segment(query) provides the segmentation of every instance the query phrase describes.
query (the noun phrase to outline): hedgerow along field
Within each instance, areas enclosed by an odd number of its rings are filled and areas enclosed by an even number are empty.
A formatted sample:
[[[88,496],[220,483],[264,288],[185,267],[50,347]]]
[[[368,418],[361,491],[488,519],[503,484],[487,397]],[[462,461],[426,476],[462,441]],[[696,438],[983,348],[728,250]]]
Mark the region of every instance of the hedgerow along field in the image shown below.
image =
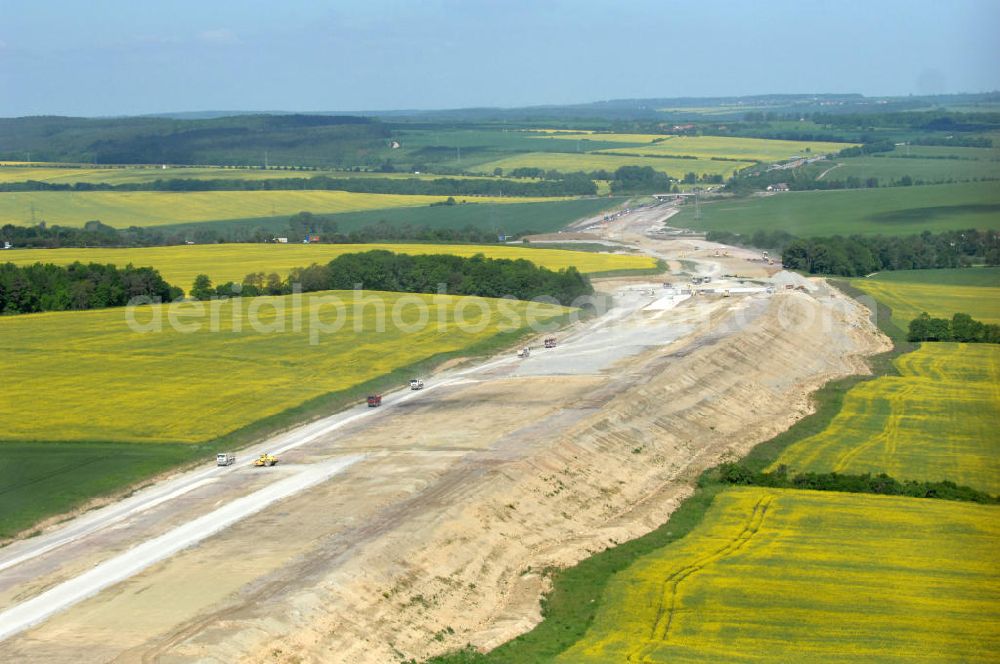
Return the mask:
[[[139,248],[79,248],[17,250],[0,254],[0,260],[26,266],[38,262],[66,265],[77,261],[120,265],[152,266],[157,269],[168,283],[188,290],[198,274],[207,274],[215,283],[240,282],[248,274],[256,272],[277,273],[283,277],[293,268],[328,262],[340,255],[380,249],[409,254],[451,254],[467,257],[482,253],[489,258],[526,259],[541,267],[557,270],[572,266],[584,273],[594,273],[652,269],[656,267],[655,259],[641,255],[614,254],[499,245],[371,244],[262,244],[233,243],[227,244],[185,245]]]
[[[898,479],[942,481],[948,480],[992,493],[1000,493],[1000,411],[1000,346],[985,344],[925,343],[917,350],[894,360],[899,376],[885,376],[857,385],[846,394],[841,410],[824,432],[794,443],[781,454],[770,469],[785,465],[792,472],[886,473]]]
[[[82,227],[88,220],[97,220],[116,228],[161,226],[192,222],[260,217],[289,216],[304,210],[319,214],[326,214],[399,207],[420,207],[443,202],[446,197],[421,195],[374,194],[337,191],[298,190],[292,191],[129,192],[110,191],[41,191],[0,193],[0,224],[31,225],[33,220],[43,220],[52,225]],[[480,203],[521,203],[560,200],[549,198],[456,197],[459,202]]]
[[[460,355],[484,353],[512,342],[519,333],[507,311],[519,316],[530,310],[543,322],[566,314],[567,308],[544,304],[483,299],[489,318],[462,299],[449,296],[366,292],[366,298],[379,297],[390,317],[396,305],[405,324],[419,322],[416,301],[427,304],[430,324],[423,328],[403,331],[388,320],[382,333],[376,329],[377,305],[370,303],[355,314],[352,292],[319,294],[228,300],[205,306],[206,315],[217,308],[218,331],[212,331],[207,317],[199,330],[186,333],[173,329],[162,306],[141,307],[135,317],[140,323],[150,323],[158,312],[163,313],[163,332],[132,332],[121,309],[49,313],[0,317],[0,353],[9,358],[0,387],[0,448],[6,456],[0,468],[0,537],[13,534],[46,515],[65,511],[89,497],[123,487],[159,470],[259,436],[276,427],[289,426],[317,412],[327,412],[360,399],[369,388],[397,386],[437,361]],[[346,304],[341,330],[318,335],[318,344],[310,344],[311,316],[331,326],[339,314],[332,305],[318,305],[309,295],[340,295]],[[177,317],[184,324],[198,321],[190,314],[197,303],[187,303]],[[463,329],[454,324],[461,310],[472,327]],[[259,327],[251,325],[250,312],[257,311]]]
[[[909,322],[925,311],[934,317],[950,318],[956,313],[967,313],[986,323],[1000,323],[1000,267],[928,270],[914,270],[882,272],[868,278],[850,280],[851,284],[892,308],[894,322],[903,330],[907,329]]]
[[[584,638],[555,660],[569,664],[616,662],[727,662],[990,661],[1000,646],[1000,635],[995,628],[1000,615],[995,548],[1000,532],[1000,507],[910,498],[754,488],[727,489],[717,496],[700,524],[684,538],[647,555],[613,577],[604,591],[597,613]]]
[[[918,234],[926,229],[932,232],[969,229],[1000,229],[1000,188],[991,182],[968,183],[889,188],[791,192],[738,199],[725,199],[701,204],[699,219],[693,205],[684,206],[679,214],[671,219],[671,225],[704,230],[722,230],[750,235],[757,230],[771,231],[782,230],[801,237],[860,234],[865,235],[899,235]]]
[[[444,176],[431,174],[362,172],[343,170],[297,170],[200,166],[179,166],[121,165],[98,167],[87,164],[48,164],[44,163],[16,164],[0,163],[0,183],[35,181],[63,184],[73,184],[77,182],[115,185],[150,182],[161,179],[238,180],[258,180],[317,177],[322,176],[338,179],[346,178],[379,179],[413,179],[429,180],[445,177],[461,179],[482,179],[475,176]]]

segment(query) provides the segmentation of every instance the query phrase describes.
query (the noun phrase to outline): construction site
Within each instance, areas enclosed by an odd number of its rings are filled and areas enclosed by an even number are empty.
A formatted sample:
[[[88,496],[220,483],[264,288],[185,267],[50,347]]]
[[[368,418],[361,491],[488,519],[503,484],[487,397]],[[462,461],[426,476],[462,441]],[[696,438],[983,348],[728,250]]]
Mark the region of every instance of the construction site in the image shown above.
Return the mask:
[[[594,279],[594,286],[611,304],[604,312],[558,330],[551,330],[486,360],[455,361],[348,410],[299,426],[245,450],[221,451],[215,463],[161,478],[120,501],[89,511],[0,550],[0,632],[6,661],[50,663],[98,661],[298,662],[305,661],[382,662],[423,658],[465,646],[489,649],[535,626],[548,582],[541,569],[566,566],[658,527],[690,492],[700,471],[770,438],[810,412],[810,393],[832,378],[868,371],[865,358],[891,346],[869,319],[869,311],[821,280],[800,277],[758,252],[664,232],[675,207],[670,202],[585,220],[551,241],[596,242],[657,257],[668,267],[664,274]]]

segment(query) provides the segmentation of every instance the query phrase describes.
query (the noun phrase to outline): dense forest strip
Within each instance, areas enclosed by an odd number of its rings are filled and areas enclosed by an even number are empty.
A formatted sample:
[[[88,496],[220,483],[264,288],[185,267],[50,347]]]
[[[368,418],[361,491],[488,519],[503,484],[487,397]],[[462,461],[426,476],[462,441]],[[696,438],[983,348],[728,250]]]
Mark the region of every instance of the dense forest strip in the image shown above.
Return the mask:
[[[207,275],[198,275],[190,292],[192,297],[205,300],[219,297],[291,294],[295,289],[305,292],[362,288],[366,290],[417,293],[442,293],[498,298],[507,297],[523,300],[550,298],[564,305],[574,305],[582,297],[592,295],[594,291],[589,279],[572,266],[555,272],[524,259],[495,259],[479,254],[469,257],[446,254],[409,255],[380,250],[364,252],[339,255],[325,265],[316,264],[291,270],[285,280],[275,273],[256,272],[248,275],[238,284],[231,282],[214,286]]]
[[[912,342],[943,342],[988,343],[995,344],[1000,343],[1000,325],[984,323],[973,318],[968,313],[955,313],[951,319],[941,318],[933,318],[925,312],[909,323],[907,338]]]
[[[149,267],[135,267],[130,264],[122,268],[94,263],[86,264],[76,262],[66,266],[37,263],[33,265],[19,266],[9,263],[0,263],[0,314],[22,314],[46,311],[81,310],[126,306],[136,298],[167,302],[183,296],[183,290],[167,283],[156,269]]]
[[[800,238],[781,230],[768,231],[762,230],[746,235],[724,231],[707,231],[706,240],[781,252],[783,267],[809,273],[845,276],[862,276],[881,271],[967,267],[977,263],[984,263],[989,266],[1000,265],[1000,231],[968,229],[961,231],[948,231],[935,234],[927,231],[918,235],[894,236],[840,236]]]
[[[792,240],[782,251],[782,261],[785,268],[801,270],[813,274],[830,274],[846,276],[863,276],[877,271],[937,268],[949,268],[969,266],[977,259],[990,266],[1000,264],[1000,232],[970,229],[934,234],[926,232],[919,235],[901,236],[835,236]]]

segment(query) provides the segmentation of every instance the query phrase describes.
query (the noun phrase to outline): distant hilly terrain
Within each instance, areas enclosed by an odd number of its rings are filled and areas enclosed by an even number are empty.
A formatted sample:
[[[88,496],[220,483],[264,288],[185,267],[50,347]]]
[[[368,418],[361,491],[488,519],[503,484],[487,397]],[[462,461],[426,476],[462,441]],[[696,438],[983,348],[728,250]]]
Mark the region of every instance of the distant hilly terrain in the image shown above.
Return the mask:
[[[292,167],[379,170],[429,170],[459,173],[467,171],[473,155],[480,153],[479,163],[497,158],[496,152],[579,151],[579,147],[563,140],[545,145],[516,132],[520,129],[560,129],[654,134],[689,133],[783,139],[856,142],[909,140],[908,129],[941,133],[941,139],[956,133],[994,131],[999,122],[1000,93],[927,97],[866,97],[857,94],[778,95],[714,98],[621,99],[563,106],[306,113],[223,111],[201,111],[118,118],[81,118],[46,116],[0,119],[0,162],[60,162],[94,164],[155,164]],[[426,168],[452,161],[446,168]]]

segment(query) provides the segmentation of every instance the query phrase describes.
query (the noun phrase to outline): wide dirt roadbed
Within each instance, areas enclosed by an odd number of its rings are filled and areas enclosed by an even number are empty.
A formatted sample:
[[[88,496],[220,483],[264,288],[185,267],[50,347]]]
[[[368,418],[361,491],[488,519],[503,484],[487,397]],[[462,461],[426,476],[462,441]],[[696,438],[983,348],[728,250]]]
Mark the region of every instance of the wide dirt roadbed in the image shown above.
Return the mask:
[[[142,661],[178,662],[293,661],[384,662],[424,656],[471,643],[490,648],[539,621],[538,600],[545,581],[531,570],[574,563],[589,553],[642,534],[661,524],[684,496],[697,473],[726,454],[742,451],[782,430],[809,410],[807,394],[831,377],[865,370],[861,358],[886,346],[858,306],[820,283],[814,291],[753,289],[737,296],[666,294],[660,285],[620,279],[600,285],[616,299],[610,313],[561,333],[557,349],[535,348],[527,361],[505,356],[481,366],[429,377],[426,391],[387,395],[384,408],[351,412],[295,441],[274,469],[253,469],[243,465],[203,472],[174,496],[46,550],[24,544],[0,555],[0,566],[19,555],[29,557],[0,571],[0,615],[154,538],[169,535],[200,517],[212,517],[240,497],[253,497],[285,478],[306,478],[307,469],[329,468],[330,477],[275,501],[231,525],[11,637],[3,644],[5,660],[23,662]],[[707,274],[723,270],[686,241],[628,240],[668,258],[684,255]]]

